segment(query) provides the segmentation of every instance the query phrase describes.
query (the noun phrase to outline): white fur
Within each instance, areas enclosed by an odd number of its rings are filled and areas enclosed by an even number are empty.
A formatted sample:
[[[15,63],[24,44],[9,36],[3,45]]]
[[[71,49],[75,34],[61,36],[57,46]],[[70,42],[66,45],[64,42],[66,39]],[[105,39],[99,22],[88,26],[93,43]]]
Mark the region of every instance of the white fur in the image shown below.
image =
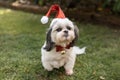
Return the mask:
[[[63,66],[64,66],[65,70],[66,70],[66,74],[68,75],[72,75],[73,73],[73,68],[75,63],[76,57],[77,54],[81,54],[85,52],[81,51],[83,52],[80,51],[82,50],[77,47],[76,46],[69,49],[66,49],[66,53],[64,54],[59,53],[61,52],[56,52],[56,51],[55,47],[53,50],[49,51],[49,52],[43,49],[44,45],[41,50],[42,56],[41,61],[42,59],[42,64],[45,69],[49,71],[51,71],[55,68],[57,68],[57,69]]]
[[[77,54],[85,54],[86,47],[83,47],[81,50],[79,47],[75,46],[73,48],[73,52]]]
[[[65,25],[66,23],[70,23],[68,24],[72,27],[74,27],[73,24],[74,23],[67,18],[56,18],[52,20],[50,26],[50,27],[55,23],[53,22],[59,21],[61,25]],[[58,23],[58,25],[59,25],[59,24]]]
[[[52,41],[55,42],[56,44],[58,44],[58,45],[62,45],[62,43],[63,43],[63,46],[64,44],[69,44],[75,38],[75,34],[74,34],[74,26],[73,23],[68,18],[65,18],[65,19],[56,18],[52,20],[51,24],[50,24],[50,28],[52,28],[53,29],[51,34],[51,37],[52,37]],[[69,33],[68,32],[69,36],[67,37],[68,41],[67,41],[68,43],[65,43],[63,40],[65,40],[65,37],[63,35],[64,35],[64,30],[66,30],[66,26],[68,25],[69,26],[71,27],[71,30],[69,31]],[[59,32],[56,32],[56,30],[57,28],[62,27],[62,31]],[[63,42],[62,41],[63,41]],[[64,43],[63,42],[64,42]]]
[[[71,75],[73,74],[73,70],[76,58],[76,55],[79,54],[83,54],[85,52],[85,48],[80,49],[80,48],[75,46],[71,47],[69,48],[71,49],[65,49],[65,54],[63,54],[60,52],[56,52],[56,48],[55,46],[52,50],[48,51],[43,48],[47,45],[46,41],[41,49],[42,56],[41,57],[42,64],[45,69],[49,71],[51,71],[55,68],[59,68],[63,66],[64,66],[65,70],[67,75]],[[67,45],[75,39],[75,32],[74,34],[75,29],[74,31],[75,28],[73,24],[70,20],[66,18],[64,19],[60,19],[56,18],[55,20],[54,18],[50,25],[50,28],[52,28],[51,36],[50,34],[52,40],[55,44],[60,45],[64,47],[66,46],[64,45]],[[66,26],[70,26],[71,28],[71,30],[68,30],[68,35],[67,39],[65,36],[64,38],[64,30],[66,30]],[[61,27],[60,28],[62,27],[62,30],[59,32],[56,31],[57,28]]]

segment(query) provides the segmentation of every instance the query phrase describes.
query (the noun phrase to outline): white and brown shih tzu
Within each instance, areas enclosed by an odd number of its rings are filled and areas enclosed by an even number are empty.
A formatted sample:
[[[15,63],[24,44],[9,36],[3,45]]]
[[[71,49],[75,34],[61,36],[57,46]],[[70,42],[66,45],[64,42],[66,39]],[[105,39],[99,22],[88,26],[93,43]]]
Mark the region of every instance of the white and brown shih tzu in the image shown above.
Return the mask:
[[[67,75],[71,75],[73,74],[73,70],[76,58],[76,55],[79,54],[83,54],[85,52],[85,48],[80,49],[79,47],[74,46],[75,43],[78,38],[79,31],[77,27],[77,26],[74,25],[72,21],[71,21],[67,18],[65,18],[65,16],[63,12],[59,6],[57,5],[52,5],[47,14],[45,14],[47,15],[42,17],[41,21],[43,24],[47,23],[49,14],[54,11],[58,11],[57,12],[56,18],[53,19],[47,32],[46,40],[44,44],[41,49],[41,54],[42,54],[41,58],[42,64],[45,69],[49,71],[51,71],[55,68],[57,68],[57,69],[63,66],[65,69]]]

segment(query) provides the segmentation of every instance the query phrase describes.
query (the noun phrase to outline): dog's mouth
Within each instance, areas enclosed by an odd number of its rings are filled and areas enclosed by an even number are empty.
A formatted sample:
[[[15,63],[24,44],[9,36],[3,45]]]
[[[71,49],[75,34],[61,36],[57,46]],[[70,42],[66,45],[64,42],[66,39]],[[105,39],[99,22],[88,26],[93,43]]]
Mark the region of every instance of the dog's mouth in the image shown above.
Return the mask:
[[[69,43],[73,41],[74,37],[71,35],[67,33],[62,34],[64,35],[58,36],[56,37],[58,37],[56,41],[58,42],[56,43]]]
[[[63,35],[63,42],[71,42],[72,40],[72,39],[68,34],[64,34],[66,35]]]
[[[66,38],[70,35],[67,34],[62,35]]]

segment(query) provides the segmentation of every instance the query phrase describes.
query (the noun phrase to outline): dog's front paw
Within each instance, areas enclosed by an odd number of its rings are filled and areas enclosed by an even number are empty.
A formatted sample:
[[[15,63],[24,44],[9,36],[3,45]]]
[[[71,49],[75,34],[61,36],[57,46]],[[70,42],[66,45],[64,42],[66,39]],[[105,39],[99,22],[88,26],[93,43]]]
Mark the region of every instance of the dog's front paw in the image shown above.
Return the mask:
[[[54,70],[53,69],[52,67],[48,67],[46,68],[45,69],[45,70],[50,71]]]
[[[66,74],[68,75],[72,75],[73,74],[73,70],[66,70]]]

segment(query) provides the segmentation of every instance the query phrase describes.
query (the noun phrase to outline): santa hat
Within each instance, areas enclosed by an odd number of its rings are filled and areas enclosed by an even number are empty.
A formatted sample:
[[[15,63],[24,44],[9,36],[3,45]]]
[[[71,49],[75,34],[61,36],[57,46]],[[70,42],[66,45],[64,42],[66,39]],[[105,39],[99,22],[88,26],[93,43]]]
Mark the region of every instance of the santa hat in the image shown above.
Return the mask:
[[[44,15],[41,19],[42,24],[46,24],[47,23],[49,18],[48,18],[52,12],[56,12],[56,18],[65,18],[65,16],[59,5],[55,4],[56,5],[52,5],[45,16]]]

